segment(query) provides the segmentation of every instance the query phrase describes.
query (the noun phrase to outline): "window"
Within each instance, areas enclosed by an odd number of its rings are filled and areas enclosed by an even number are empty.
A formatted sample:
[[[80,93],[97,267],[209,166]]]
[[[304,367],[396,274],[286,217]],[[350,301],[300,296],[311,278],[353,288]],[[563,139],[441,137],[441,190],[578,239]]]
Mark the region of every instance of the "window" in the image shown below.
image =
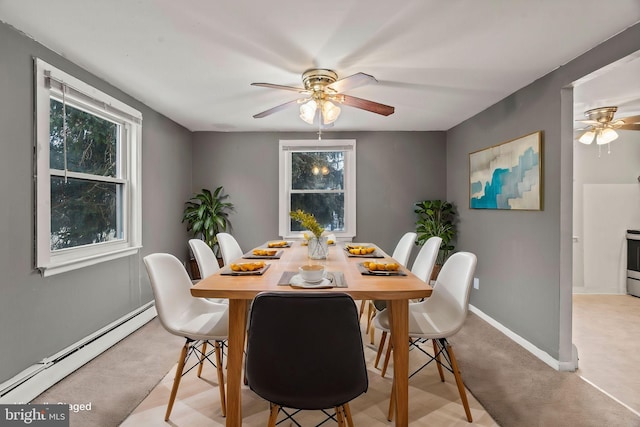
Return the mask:
[[[326,231],[335,234],[338,239],[351,240],[356,235],[356,140],[323,140],[319,141],[281,140],[279,145],[280,153],[280,167],[279,234],[284,238],[299,237],[303,231],[298,223],[290,218],[289,211],[300,209],[313,214]]]
[[[141,244],[141,199],[140,182],[141,114],[136,110],[46,63],[35,58],[36,118],[35,158],[36,170],[36,267],[46,276],[137,253]]]

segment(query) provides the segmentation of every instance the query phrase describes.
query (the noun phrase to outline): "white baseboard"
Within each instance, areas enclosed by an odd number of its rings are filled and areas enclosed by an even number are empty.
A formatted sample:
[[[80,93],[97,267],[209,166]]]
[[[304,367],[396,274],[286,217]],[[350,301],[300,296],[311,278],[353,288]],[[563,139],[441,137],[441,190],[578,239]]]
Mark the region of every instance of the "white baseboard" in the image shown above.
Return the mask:
[[[156,317],[157,313],[153,301],[124,316],[101,329],[57,353],[26,369],[17,375],[0,385],[0,404],[7,404],[28,403],[50,387],[102,353]]]
[[[486,314],[474,306],[470,304],[469,309],[471,312],[477,315],[492,326],[497,329],[518,344],[555,370],[564,371],[574,371],[577,367],[577,354],[574,347],[574,359],[570,362],[562,362],[552,357],[547,353],[509,329]]]

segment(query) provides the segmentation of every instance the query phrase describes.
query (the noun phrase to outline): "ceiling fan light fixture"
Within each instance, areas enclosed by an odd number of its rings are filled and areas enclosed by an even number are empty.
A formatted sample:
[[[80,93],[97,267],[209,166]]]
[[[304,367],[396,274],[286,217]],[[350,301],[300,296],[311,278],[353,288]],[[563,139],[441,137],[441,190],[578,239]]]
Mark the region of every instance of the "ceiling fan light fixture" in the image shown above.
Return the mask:
[[[325,125],[332,123],[340,116],[341,108],[329,101],[324,101],[322,104],[322,111],[323,121]]]
[[[607,144],[617,139],[618,135],[616,131],[610,128],[603,128],[598,134],[596,138],[596,143],[599,145]]]
[[[580,142],[587,145],[591,144],[594,141],[596,134],[593,130],[589,130],[580,136],[579,141]]]
[[[300,118],[304,121],[309,124],[313,124],[315,118],[317,106],[316,101],[312,99],[312,100],[302,104],[300,107]]]
[[[332,125],[340,115],[341,109],[340,104],[385,116],[395,113],[394,107],[344,94],[343,92],[363,85],[378,82],[373,76],[360,72],[338,80],[336,71],[328,69],[309,69],[303,73],[302,77],[304,88],[267,83],[251,83],[252,86],[257,86],[292,91],[304,96],[303,98],[289,101],[253,115],[254,118],[262,118],[292,106],[299,106],[300,118],[308,124],[315,124],[315,116],[323,116],[318,118],[319,125]]]

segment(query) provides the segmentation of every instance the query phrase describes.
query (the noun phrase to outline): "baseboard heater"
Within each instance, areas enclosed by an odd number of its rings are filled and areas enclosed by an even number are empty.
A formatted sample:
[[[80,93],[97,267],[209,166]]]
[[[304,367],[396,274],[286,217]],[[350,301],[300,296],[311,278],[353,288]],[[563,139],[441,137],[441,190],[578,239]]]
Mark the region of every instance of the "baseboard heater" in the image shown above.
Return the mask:
[[[28,403],[50,387],[62,379],[99,355],[156,317],[157,313],[153,301],[152,301],[120,318],[101,329],[55,354],[24,370],[17,375],[0,385],[0,404]]]

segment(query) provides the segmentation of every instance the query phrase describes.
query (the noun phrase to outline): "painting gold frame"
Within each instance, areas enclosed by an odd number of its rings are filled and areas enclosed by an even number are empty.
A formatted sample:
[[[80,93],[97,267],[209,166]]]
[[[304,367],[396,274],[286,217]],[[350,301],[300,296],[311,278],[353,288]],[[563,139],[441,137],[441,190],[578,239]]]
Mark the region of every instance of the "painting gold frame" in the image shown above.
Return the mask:
[[[537,131],[469,154],[469,208],[474,209],[515,210],[531,210],[538,211],[543,210],[543,172],[542,131]]]

